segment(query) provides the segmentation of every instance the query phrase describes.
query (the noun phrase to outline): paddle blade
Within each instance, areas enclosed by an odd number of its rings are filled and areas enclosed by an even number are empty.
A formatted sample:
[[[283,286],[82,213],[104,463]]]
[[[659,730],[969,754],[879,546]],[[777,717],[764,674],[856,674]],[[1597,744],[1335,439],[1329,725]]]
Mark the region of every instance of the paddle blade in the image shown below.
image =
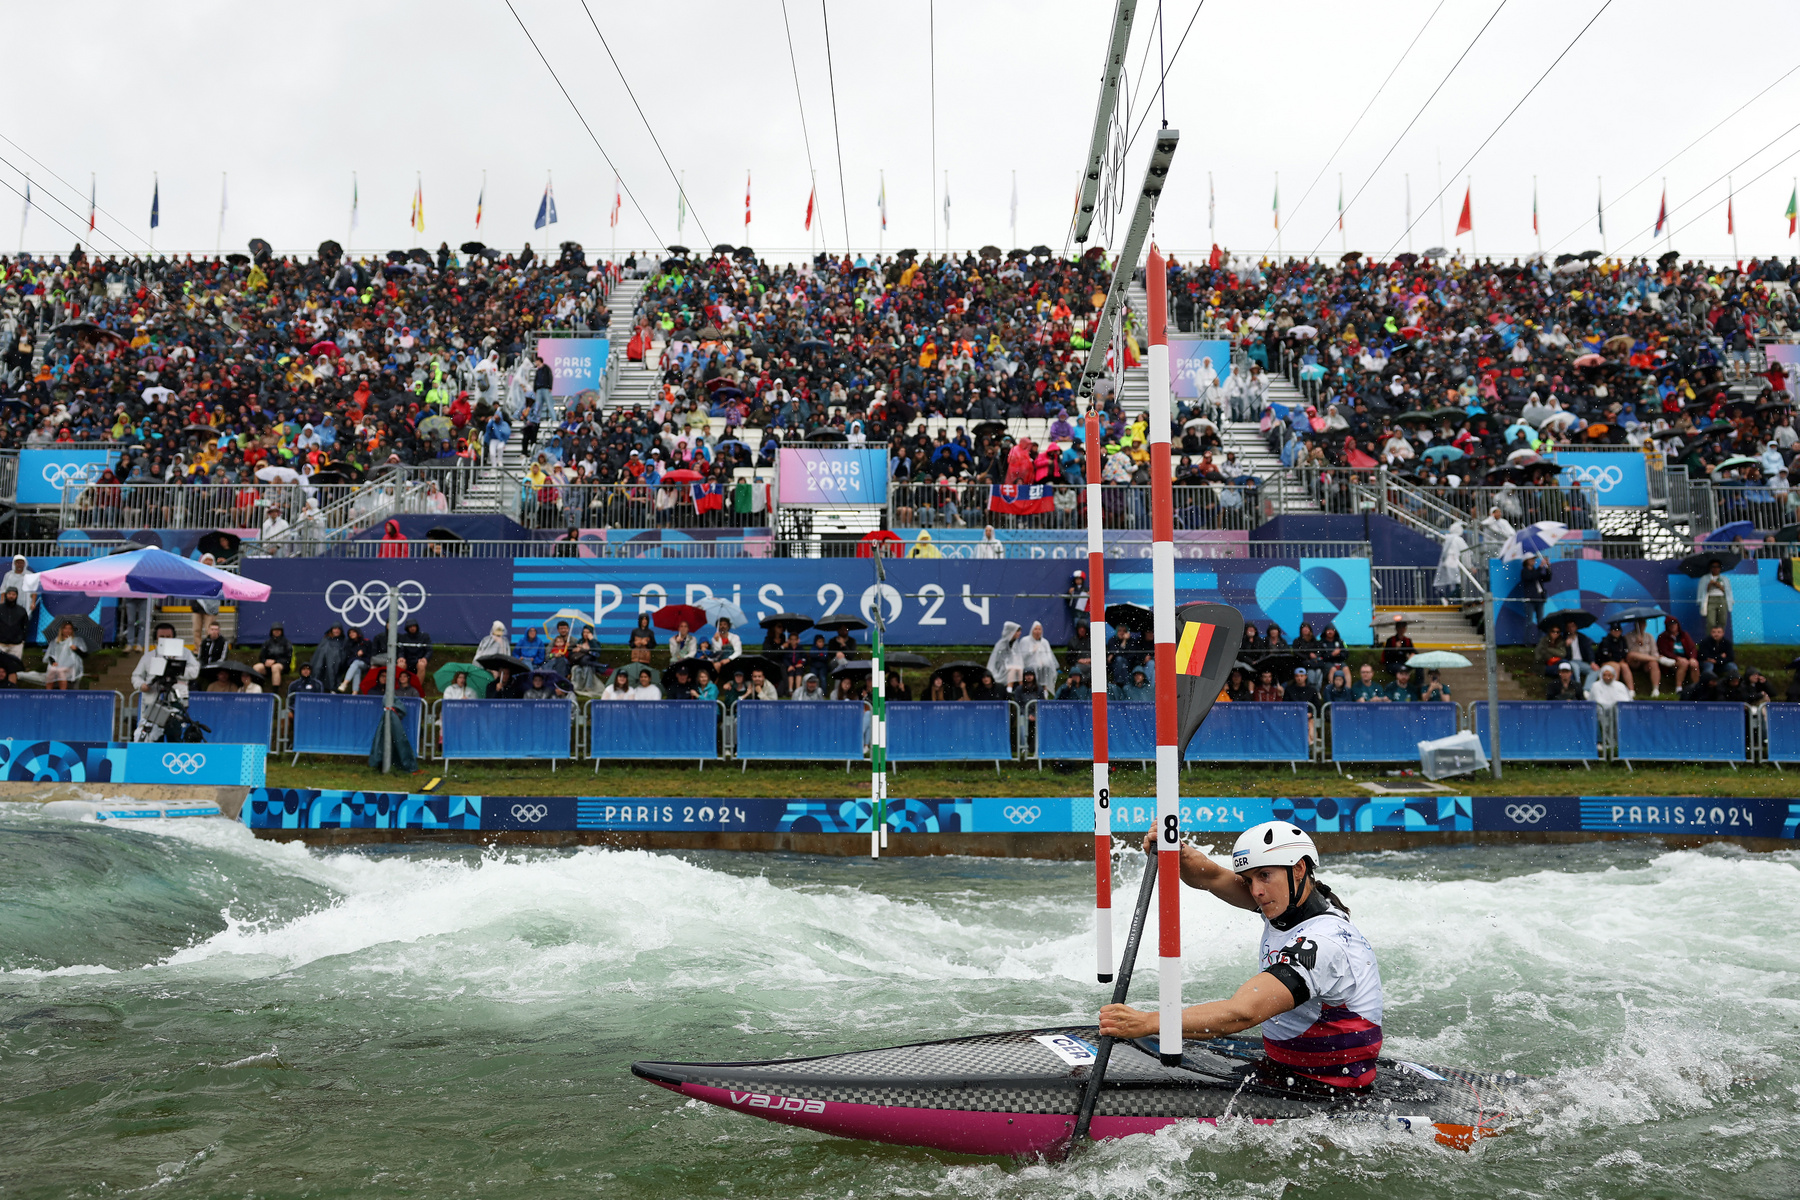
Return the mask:
[[[1194,602],[1178,606],[1176,636],[1178,761],[1184,754],[1224,686],[1243,640],[1244,622],[1242,614],[1231,606],[1213,602]]]

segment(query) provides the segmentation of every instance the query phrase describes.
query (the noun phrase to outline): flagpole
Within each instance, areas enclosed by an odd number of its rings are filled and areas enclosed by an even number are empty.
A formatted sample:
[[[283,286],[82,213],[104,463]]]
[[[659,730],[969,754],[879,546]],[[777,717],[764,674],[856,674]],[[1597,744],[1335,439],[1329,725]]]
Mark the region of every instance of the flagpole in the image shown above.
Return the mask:
[[[1728,221],[1731,233],[1733,249],[1733,266],[1735,267],[1739,264],[1738,239],[1735,229],[1734,196],[1734,186],[1732,177],[1728,174]]]
[[[1665,250],[1672,250],[1672,226],[1665,219],[1663,223],[1665,227]],[[1662,199],[1661,203],[1666,206],[1666,177],[1663,177]]]
[[[1085,419],[1087,476],[1085,483],[1087,516],[1088,580],[1087,614],[1090,627],[1090,679],[1094,820],[1096,973],[1100,983],[1113,981],[1113,940],[1111,858],[1112,844],[1107,713],[1107,677],[1104,636],[1105,563],[1103,538],[1101,428],[1098,410],[1091,404]]]
[[[153,170],[153,211],[148,242],[151,254],[154,255],[154,239],[160,216],[159,174]]]
[[[1209,243],[1216,245],[1215,200],[1213,177],[1212,172],[1208,172],[1208,217]]]
[[[1341,253],[1347,253],[1347,234],[1344,223],[1343,202],[1343,173],[1339,172],[1340,194],[1338,200],[1338,221],[1340,232],[1340,247]]]
[[[1411,234],[1413,223],[1411,210],[1410,191],[1410,173],[1404,175],[1406,229],[1405,233],[1407,253],[1412,253],[1412,239]]]
[[[227,172],[221,172],[221,204],[215,243],[215,260],[219,259],[222,249],[222,231],[226,213],[227,201]]]
[[[1443,204],[1443,196],[1441,148],[1437,152],[1437,180],[1439,187],[1437,200],[1440,222],[1440,246],[1447,246],[1448,242]]]
[[[1534,232],[1536,239],[1537,251],[1541,258],[1542,252],[1541,223],[1538,212],[1538,177],[1533,175],[1533,216]]]
[[[357,175],[353,169],[353,199],[350,211],[345,246],[345,254],[346,260],[354,261],[351,248],[358,215],[357,210],[359,197]]]
[[[1597,175],[1597,222],[1603,257],[1607,250],[1603,216],[1603,190],[1602,177]]]
[[[25,237],[29,213],[31,205],[30,192],[30,174],[26,173],[26,187],[21,212],[21,218],[19,240],[19,252],[22,257],[25,250]]]
[[[1276,236],[1276,245],[1277,253],[1276,264],[1278,268],[1282,259],[1281,237],[1280,239],[1281,226],[1279,204],[1279,171],[1274,172],[1275,185],[1273,210],[1274,214],[1274,224]]]
[[[1477,237],[1472,217],[1472,176],[1467,176],[1465,181],[1466,187],[1466,198],[1471,198],[1471,216],[1469,233],[1471,238],[1471,265],[1479,262]]]
[[[886,216],[885,211],[885,169],[879,169],[880,193],[882,202],[881,219],[878,225],[878,259],[884,248]]]
[[[1796,198],[1800,198],[1800,176],[1796,176],[1793,182],[1793,187],[1791,193],[1791,204]],[[1800,245],[1800,222],[1791,221],[1791,224],[1795,226],[1797,245]]]
[[[1017,231],[1017,195],[1016,168],[1011,171],[1011,191],[1010,222],[1012,247],[1016,248],[1018,244]]]

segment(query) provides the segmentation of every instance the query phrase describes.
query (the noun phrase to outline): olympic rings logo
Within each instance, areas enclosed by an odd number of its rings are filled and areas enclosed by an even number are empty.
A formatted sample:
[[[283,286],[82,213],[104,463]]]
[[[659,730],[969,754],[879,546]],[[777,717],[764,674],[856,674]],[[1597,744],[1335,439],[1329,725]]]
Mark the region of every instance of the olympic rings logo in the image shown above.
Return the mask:
[[[1014,805],[1003,809],[1003,816],[1009,821],[1015,824],[1023,824],[1036,822],[1041,816],[1041,809],[1035,805],[1027,807]]]
[[[1546,806],[1539,804],[1509,804],[1505,810],[1505,815],[1516,824],[1535,824],[1542,820],[1547,814]]]
[[[1590,484],[1601,494],[1609,493],[1624,482],[1624,472],[1619,466],[1613,465],[1602,466],[1594,465],[1571,465],[1563,467],[1563,473],[1569,477],[1571,481]]]
[[[198,773],[206,764],[206,756],[202,753],[170,752],[163,755],[162,762],[164,767],[174,773],[189,775]]]
[[[422,609],[428,594],[420,582],[408,579],[393,586],[383,580],[371,580],[360,586],[349,580],[339,579],[327,586],[324,598],[327,608],[336,614],[348,625],[359,627],[378,619],[385,620],[390,604],[390,596],[397,594],[399,614],[402,621]]]
[[[98,479],[105,468],[105,464],[94,463],[82,464],[48,463],[42,469],[42,478],[47,484],[59,490],[69,485],[91,483]]]
[[[542,804],[515,804],[511,810],[513,819],[525,823],[536,823],[544,819],[547,814],[547,806]]]

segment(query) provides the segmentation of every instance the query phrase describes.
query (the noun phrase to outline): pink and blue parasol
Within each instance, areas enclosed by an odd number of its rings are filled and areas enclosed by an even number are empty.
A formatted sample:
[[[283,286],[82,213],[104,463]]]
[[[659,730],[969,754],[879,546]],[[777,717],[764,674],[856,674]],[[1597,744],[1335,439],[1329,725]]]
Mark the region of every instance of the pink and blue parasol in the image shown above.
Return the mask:
[[[42,591],[77,592],[91,596],[130,597],[217,598],[233,601],[266,601],[271,593],[270,586],[153,547],[62,566],[39,574],[39,585]]]

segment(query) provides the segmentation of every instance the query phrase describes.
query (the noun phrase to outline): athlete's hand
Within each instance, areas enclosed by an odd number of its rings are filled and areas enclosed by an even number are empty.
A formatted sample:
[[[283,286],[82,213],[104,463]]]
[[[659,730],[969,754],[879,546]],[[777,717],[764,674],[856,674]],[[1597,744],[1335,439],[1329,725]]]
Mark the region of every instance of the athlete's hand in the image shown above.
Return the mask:
[[[1099,1015],[1099,1026],[1101,1035],[1127,1039],[1147,1036],[1157,1033],[1159,1029],[1159,1013],[1142,1012],[1123,1004],[1108,1004],[1101,1009]]]

